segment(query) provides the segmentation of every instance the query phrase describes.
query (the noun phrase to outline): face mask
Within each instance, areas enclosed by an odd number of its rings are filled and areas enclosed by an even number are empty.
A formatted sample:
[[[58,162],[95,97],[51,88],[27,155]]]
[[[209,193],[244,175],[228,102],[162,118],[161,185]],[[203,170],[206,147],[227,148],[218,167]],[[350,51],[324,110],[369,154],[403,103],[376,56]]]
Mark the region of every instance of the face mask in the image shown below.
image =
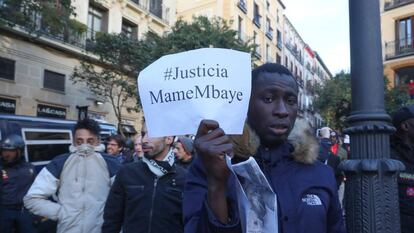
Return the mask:
[[[70,152],[72,153],[76,153],[82,156],[86,156],[94,153],[95,149],[95,147],[89,144],[82,144],[78,146],[74,146],[72,144],[70,147]]]

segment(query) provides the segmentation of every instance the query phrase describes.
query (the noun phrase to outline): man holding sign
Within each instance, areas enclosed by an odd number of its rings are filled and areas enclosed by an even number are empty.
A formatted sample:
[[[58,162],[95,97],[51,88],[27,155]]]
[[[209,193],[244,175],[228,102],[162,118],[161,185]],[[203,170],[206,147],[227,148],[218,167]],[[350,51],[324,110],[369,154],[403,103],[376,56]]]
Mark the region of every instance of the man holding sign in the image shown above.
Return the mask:
[[[195,141],[197,157],[189,171],[184,196],[184,210],[185,232],[190,233],[230,232],[297,233],[340,233],[345,232],[340,204],[338,197],[335,178],[332,169],[317,161],[317,143],[310,133],[300,132],[293,134],[292,130],[297,116],[298,86],[290,71],[278,64],[266,64],[253,70],[252,75],[252,91],[248,111],[247,125],[241,141],[232,141],[226,134],[217,121],[209,120],[203,120],[199,126]],[[250,171],[257,172],[265,175],[264,185],[249,183],[239,173],[235,174],[229,165],[225,155],[234,155],[232,162],[252,156],[257,163],[259,168]],[[251,194],[250,186],[259,187],[258,192]],[[241,148],[251,146],[246,154]],[[274,206],[261,202],[271,202],[277,200]],[[250,214],[254,206],[257,210],[255,215]],[[270,193],[274,195],[269,197],[269,190],[266,185],[271,186]],[[242,200],[247,200],[248,205],[242,205]],[[240,193],[244,194],[247,199],[242,199]],[[241,185],[244,192],[237,191]]]

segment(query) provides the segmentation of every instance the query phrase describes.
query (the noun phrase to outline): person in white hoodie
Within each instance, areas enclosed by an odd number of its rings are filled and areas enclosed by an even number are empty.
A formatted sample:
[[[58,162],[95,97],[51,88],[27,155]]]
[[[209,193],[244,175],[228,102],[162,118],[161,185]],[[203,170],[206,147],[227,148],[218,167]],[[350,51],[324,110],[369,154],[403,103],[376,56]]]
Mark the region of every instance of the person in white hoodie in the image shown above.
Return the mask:
[[[70,153],[61,155],[56,157],[44,168],[40,172],[24,198],[24,204],[26,208],[36,215],[42,216],[57,221],[57,233],[100,233],[103,220],[103,213],[104,205],[116,173],[120,166],[119,162],[112,156],[107,155],[100,153],[106,148],[100,142],[99,137],[100,129],[99,125],[95,120],[88,119],[77,122],[74,128],[74,134],[73,145],[70,146]],[[57,195],[56,202],[50,200],[53,195]]]

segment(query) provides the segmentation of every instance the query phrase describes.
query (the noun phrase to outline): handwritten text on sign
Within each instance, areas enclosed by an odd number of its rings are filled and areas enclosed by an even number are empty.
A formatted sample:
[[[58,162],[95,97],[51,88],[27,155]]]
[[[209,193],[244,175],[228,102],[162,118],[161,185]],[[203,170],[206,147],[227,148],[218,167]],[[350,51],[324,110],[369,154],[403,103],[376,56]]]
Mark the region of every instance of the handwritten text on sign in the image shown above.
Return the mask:
[[[249,54],[237,51],[224,49],[209,48],[201,49],[165,56],[154,62],[140,73],[138,80],[139,93],[142,103],[149,135],[155,137],[173,135],[195,134],[199,123],[203,119],[212,119],[218,121],[227,134],[241,134],[247,111],[251,86],[251,62]]]

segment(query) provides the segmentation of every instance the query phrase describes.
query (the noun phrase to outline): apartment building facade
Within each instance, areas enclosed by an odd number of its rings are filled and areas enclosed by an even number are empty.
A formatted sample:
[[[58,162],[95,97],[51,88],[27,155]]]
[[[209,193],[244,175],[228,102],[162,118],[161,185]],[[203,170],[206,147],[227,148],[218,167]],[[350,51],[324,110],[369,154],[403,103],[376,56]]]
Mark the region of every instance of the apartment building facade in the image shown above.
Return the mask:
[[[238,38],[244,42],[249,41],[258,45],[254,53],[255,58],[254,65],[258,66],[267,62],[275,62],[280,63],[283,56],[283,15],[285,7],[282,1],[278,0],[197,0],[193,1],[181,0],[177,0],[177,18],[181,17],[182,19],[190,21],[195,16],[220,17],[231,23],[231,28],[238,32]]]
[[[318,84],[322,85],[328,79],[332,78],[332,75],[317,52],[313,51],[310,46],[306,43],[304,41],[293,25],[285,15],[284,18],[284,59],[283,64],[291,71],[299,85],[298,106],[299,111],[298,112],[299,117],[306,119],[314,128],[320,128],[323,124],[323,120],[320,114],[316,111],[315,111],[313,102],[317,93],[315,93],[315,85]]]
[[[392,87],[404,84],[408,84],[410,80],[414,80],[414,37],[413,33],[414,29],[414,0],[381,0],[380,11],[381,9],[381,28],[383,51],[383,57],[384,73]]]
[[[78,106],[88,106],[88,117],[117,125],[117,120],[111,105],[103,102],[92,95],[84,85],[78,83],[74,85],[69,78],[75,67],[80,65],[80,58],[85,56],[93,59],[97,57],[88,51],[88,47],[97,33],[124,33],[128,36],[139,39],[148,31],[152,31],[161,34],[168,30],[175,21],[175,5],[174,0],[125,0],[121,1],[101,0],[73,0],[71,4],[74,8],[76,14],[74,18],[80,23],[87,26],[87,30],[84,34],[75,36],[71,34],[65,35],[58,35],[42,29],[41,14],[32,19],[37,24],[35,32],[29,32],[25,25],[17,24],[12,26],[6,24],[0,26],[0,112],[3,113],[73,120],[78,119]],[[129,132],[134,131],[141,123],[141,116],[135,112],[124,110],[123,129]],[[132,101],[126,105],[133,107],[136,103]]]

